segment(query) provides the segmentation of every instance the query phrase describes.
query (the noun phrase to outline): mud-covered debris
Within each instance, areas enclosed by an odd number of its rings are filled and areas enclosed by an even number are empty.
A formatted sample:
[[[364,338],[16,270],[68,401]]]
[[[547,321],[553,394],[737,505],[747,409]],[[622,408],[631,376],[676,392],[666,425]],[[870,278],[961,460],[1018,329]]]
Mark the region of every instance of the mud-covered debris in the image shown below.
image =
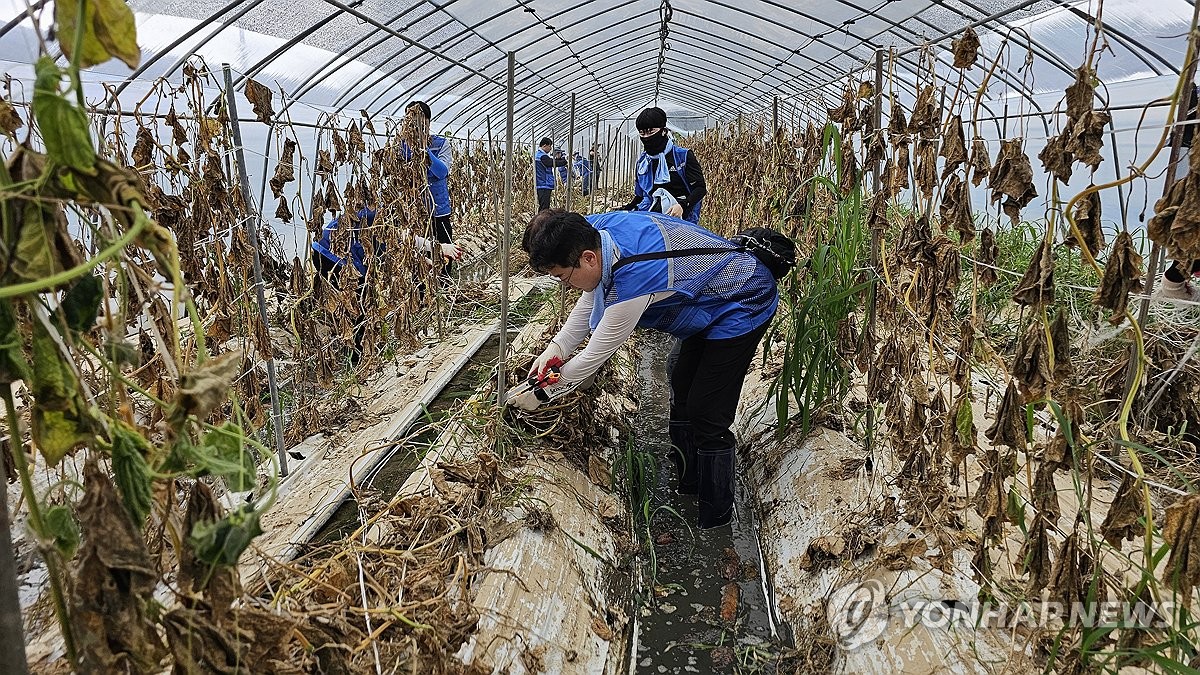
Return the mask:
[[[1054,299],[1054,264],[1053,245],[1050,239],[1046,238],[1042,242],[1014,291],[1012,296],[1014,301],[1020,304],[1028,306],[1036,306],[1052,303]]]
[[[722,588],[722,593],[720,605],[720,614],[721,620],[727,624],[733,624],[737,618],[739,605],[740,593],[740,585],[735,581],[729,581]]]
[[[953,64],[954,68],[966,69],[971,68],[977,61],[981,44],[979,39],[973,28],[968,26],[960,37],[952,41]]]
[[[591,628],[592,632],[603,640],[610,641],[613,639],[614,635],[613,631],[608,624],[602,617],[594,615],[591,624]]]
[[[720,565],[720,571],[721,577],[727,580],[733,580],[739,578],[741,567],[741,558],[733,547],[725,547],[722,551]]]
[[[879,561],[887,570],[898,571],[911,569],[916,559],[926,554],[928,545],[924,537],[914,537],[891,546],[882,546],[879,551]]]
[[[1110,322],[1115,325],[1124,320],[1130,292],[1142,292],[1144,287],[1142,266],[1144,261],[1135,249],[1131,235],[1126,231],[1122,231],[1115,240],[1104,269],[1104,273],[1094,299],[1096,305],[1113,311]]]

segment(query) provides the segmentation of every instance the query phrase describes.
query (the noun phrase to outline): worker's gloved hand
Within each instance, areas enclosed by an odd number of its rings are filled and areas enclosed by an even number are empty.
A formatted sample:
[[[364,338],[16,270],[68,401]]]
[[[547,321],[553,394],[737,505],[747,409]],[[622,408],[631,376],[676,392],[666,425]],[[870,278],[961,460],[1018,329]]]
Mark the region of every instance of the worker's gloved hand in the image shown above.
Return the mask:
[[[531,377],[535,376],[540,379],[545,377],[548,368],[551,361],[558,359],[560,362],[566,358],[560,347],[556,343],[551,342],[543,353],[536,358],[531,366],[528,376]]]
[[[523,392],[509,397],[506,402],[507,404],[527,411],[531,411],[536,410],[544,402],[538,398],[536,390],[528,390]]]
[[[450,259],[455,260],[461,259],[463,255],[463,251],[458,245],[451,243],[442,243],[440,246],[440,251],[443,256]]]

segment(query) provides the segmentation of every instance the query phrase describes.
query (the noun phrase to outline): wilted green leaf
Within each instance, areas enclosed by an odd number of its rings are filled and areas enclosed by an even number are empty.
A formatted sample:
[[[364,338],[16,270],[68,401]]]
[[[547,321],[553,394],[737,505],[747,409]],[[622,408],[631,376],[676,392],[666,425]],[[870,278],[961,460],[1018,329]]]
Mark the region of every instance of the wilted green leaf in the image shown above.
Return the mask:
[[[118,421],[114,421],[112,428],[112,464],[115,481],[121,493],[125,506],[135,523],[141,524],[150,511],[153,499],[152,488],[153,477],[145,457],[153,450],[149,444],[137,431]]]
[[[96,152],[92,142],[86,115],[83,111],[73,105],[58,92],[62,72],[50,57],[44,56],[37,61],[35,89],[32,104],[33,114],[41,130],[48,157],[55,161],[90,175],[95,175]],[[74,4],[69,2],[59,2],[56,8]]]
[[[76,32],[79,26],[83,26],[83,36],[78,64],[79,68],[87,68],[104,62],[111,58],[109,51],[96,36],[94,28],[95,10],[92,0],[83,2],[85,15],[81,22],[78,15],[80,3],[76,0],[64,0],[55,3],[55,25],[58,39],[64,55],[74,61],[73,53],[76,41]]]
[[[78,389],[78,383],[70,364],[66,363],[54,339],[40,321],[33,321],[32,326],[32,343],[33,366],[30,372],[31,388],[35,401],[31,411],[31,428],[33,439],[50,466],[54,466],[70,451],[88,442],[94,425],[90,415],[82,403]]]
[[[1,299],[0,304],[0,385],[6,385],[18,380],[27,379],[28,375],[28,368],[21,347],[21,339],[16,327],[16,321],[9,299]]]
[[[142,365],[142,352],[137,346],[122,339],[109,336],[103,344],[103,351],[106,357],[118,365],[128,365],[136,368]]]
[[[973,422],[973,411],[969,397],[964,396],[960,398],[959,405],[955,415],[955,427],[960,445],[967,446],[974,445],[976,431]]]
[[[261,513],[255,510],[251,504],[246,504],[216,522],[197,522],[189,536],[189,542],[198,560],[211,566],[223,565],[231,566],[236,564],[240,556],[248,546],[253,538],[262,533],[260,522]]]
[[[62,317],[65,321],[68,328],[78,332],[85,332],[91,329],[95,323],[101,301],[103,297],[103,285],[99,277],[91,274],[87,274],[82,277],[66,292],[61,305]]]
[[[46,215],[40,203],[33,201],[26,201],[22,210],[23,217],[17,246],[10,263],[10,269],[16,275],[27,280],[38,280],[48,277],[61,270],[56,269],[53,247],[52,231],[47,226]]]
[[[73,557],[80,543],[80,534],[78,526],[69,508],[61,504],[50,508],[45,513],[44,520],[47,531],[43,535],[53,538],[55,546],[65,559],[69,560]]]
[[[208,431],[203,440],[203,455],[197,459],[210,473],[222,476],[225,480],[229,490],[237,492],[253,489],[256,481],[256,466],[253,454],[244,446],[244,435],[240,427],[228,421],[221,427]]]
[[[140,61],[140,50],[137,44],[136,23],[133,13],[124,0],[93,0],[95,4],[92,19],[94,34],[97,39],[112,56],[122,60],[130,69],[135,69]]]

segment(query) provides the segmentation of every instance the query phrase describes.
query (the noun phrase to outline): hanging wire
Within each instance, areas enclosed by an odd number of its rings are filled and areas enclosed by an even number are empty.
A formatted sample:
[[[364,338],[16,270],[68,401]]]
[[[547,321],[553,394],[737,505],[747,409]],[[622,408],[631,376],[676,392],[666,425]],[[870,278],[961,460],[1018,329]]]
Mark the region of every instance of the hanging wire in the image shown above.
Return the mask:
[[[659,34],[660,44],[657,62],[657,68],[655,80],[654,99],[654,105],[657,106],[660,92],[660,88],[665,67],[666,52],[669,48],[668,40],[670,33],[670,22],[674,13],[669,0],[662,0],[659,11],[660,25]]]

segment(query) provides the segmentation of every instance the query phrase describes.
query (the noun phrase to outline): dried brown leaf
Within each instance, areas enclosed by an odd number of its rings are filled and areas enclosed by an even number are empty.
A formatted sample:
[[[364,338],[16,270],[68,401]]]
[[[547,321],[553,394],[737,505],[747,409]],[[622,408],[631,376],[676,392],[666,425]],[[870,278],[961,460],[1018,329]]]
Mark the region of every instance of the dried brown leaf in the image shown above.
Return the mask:
[[[991,168],[990,158],[987,149],[986,142],[981,138],[977,137],[973,139],[970,159],[970,163],[972,172],[971,181],[973,185],[977,187],[987,178]]]
[[[270,124],[274,113],[272,102],[273,94],[270,88],[248,78],[245,87],[245,94],[253,109],[254,113],[259,121],[265,124]]]
[[[1086,246],[1094,257],[1107,246],[1101,223],[1101,202],[1098,190],[1092,190],[1085,199],[1079,200],[1076,204],[1073,215],[1076,224],[1083,238],[1082,244]],[[1064,241],[1064,245],[1071,247],[1080,245],[1073,234],[1069,234]]]
[[[1034,306],[1052,303],[1055,291],[1054,286],[1054,266],[1053,245],[1049,239],[1044,239],[1034,256],[1012,295],[1014,301],[1020,304],[1028,306]]]
[[[1133,474],[1127,473],[1122,482],[1100,528],[1101,533],[1105,540],[1115,548],[1120,549],[1123,539],[1132,540],[1144,531],[1144,526],[1139,522],[1145,513],[1141,483]]]
[[[1027,441],[1025,415],[1025,408],[1014,380],[1010,380],[996,414],[994,423],[986,432],[986,437],[994,443],[1000,445],[1004,445],[1017,450],[1026,450]]]
[[[1182,601],[1185,605],[1190,603],[1194,586],[1200,585],[1200,495],[1192,494],[1181,498],[1166,509],[1166,515],[1162,530],[1163,537],[1171,546],[1170,556],[1163,574],[1163,580],[1171,585],[1181,596]]]
[[[1144,261],[1134,248],[1132,237],[1128,232],[1124,231],[1117,236],[1105,266],[1104,274],[1094,299],[1094,303],[1113,312],[1110,323],[1116,324],[1122,322],[1127,307],[1130,292],[1139,292],[1144,288],[1142,266]]]
[[[967,152],[961,115],[954,115],[948,123],[948,128],[939,153],[946,160],[941,175],[943,180],[952,173],[960,166],[967,161]]]
[[[1052,374],[1049,369],[1045,330],[1040,321],[1030,321],[1029,326],[1016,346],[1011,372],[1020,387],[1025,402],[1041,399],[1052,380]]]
[[[960,38],[955,39],[952,43],[952,50],[954,57],[953,64],[955,68],[966,69],[972,67],[978,59],[980,47],[980,40],[972,27],[968,26]]]

